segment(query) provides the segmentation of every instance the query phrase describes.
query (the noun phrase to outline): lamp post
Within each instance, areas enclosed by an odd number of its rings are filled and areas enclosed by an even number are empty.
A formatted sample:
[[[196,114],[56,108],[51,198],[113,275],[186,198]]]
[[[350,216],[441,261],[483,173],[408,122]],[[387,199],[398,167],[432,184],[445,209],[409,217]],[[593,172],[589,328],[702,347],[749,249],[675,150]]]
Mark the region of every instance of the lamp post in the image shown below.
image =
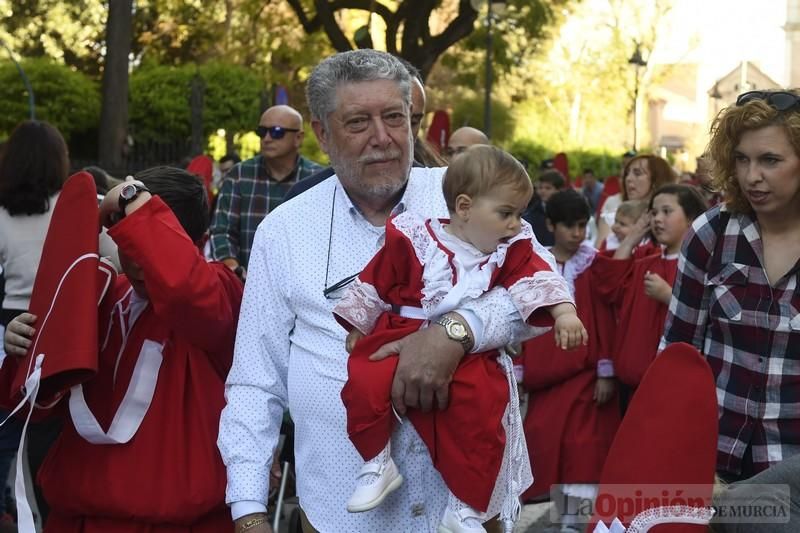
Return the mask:
[[[628,63],[635,67],[634,105],[633,114],[633,149],[635,152],[638,148],[638,140],[637,136],[638,132],[638,104],[639,94],[640,72],[640,67],[647,67],[647,61],[643,59],[640,48],[640,44],[636,42],[636,48]]]
[[[484,132],[490,140],[492,127],[491,120],[491,98],[493,79],[493,38],[492,29],[494,12],[493,7],[499,13],[503,12],[505,8],[505,3],[501,0],[487,0],[486,31],[486,51],[485,74],[484,123]],[[481,2],[473,2],[472,5],[477,9],[475,5]]]
[[[29,107],[30,119],[35,121],[35,102],[34,93],[29,81],[24,71],[15,58],[12,52],[4,41],[0,39],[0,44],[8,53],[10,58],[15,65],[25,86],[28,93]]]

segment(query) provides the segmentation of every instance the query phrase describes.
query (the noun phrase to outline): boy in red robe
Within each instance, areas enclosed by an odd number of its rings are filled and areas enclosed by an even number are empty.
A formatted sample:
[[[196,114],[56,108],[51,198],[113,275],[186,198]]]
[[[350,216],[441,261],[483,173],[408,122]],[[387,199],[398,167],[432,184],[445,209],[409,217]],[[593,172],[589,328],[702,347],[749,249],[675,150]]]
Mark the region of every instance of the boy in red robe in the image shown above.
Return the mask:
[[[136,181],[128,181],[110,190],[100,206],[100,221],[118,245],[124,274],[114,278],[99,308],[99,350],[97,374],[87,382],[71,387],[69,397],[46,408],[48,416],[64,416],[64,427],[39,472],[38,481],[51,508],[46,533],[138,532],[225,532],[233,529],[224,499],[226,472],[216,445],[220,412],[224,405],[223,386],[231,362],[238,313],[243,287],[234,274],[221,263],[207,263],[198,249],[208,225],[207,197],[201,182],[183,170],[159,166],[139,173]],[[24,356],[31,343],[38,317],[25,313],[10,324],[5,336],[6,351],[12,356]]]
[[[590,268],[598,252],[586,240],[586,228],[591,212],[589,204],[581,194],[572,189],[553,194],[547,206],[547,223],[554,236],[555,244],[550,250],[574,297],[579,318],[586,328],[589,336],[589,343],[568,354],[556,345],[552,336],[540,336],[523,343],[523,385],[529,393],[528,408],[523,426],[534,471],[534,484],[522,495],[525,500],[538,499],[551,495],[562,517],[561,523],[569,527],[582,498],[593,499],[602,467],[619,423],[619,413],[615,403],[615,382],[613,365],[608,358],[608,342],[614,327],[613,315],[603,301],[592,297],[592,285],[598,282]],[[557,484],[560,493],[551,492],[552,486]]]

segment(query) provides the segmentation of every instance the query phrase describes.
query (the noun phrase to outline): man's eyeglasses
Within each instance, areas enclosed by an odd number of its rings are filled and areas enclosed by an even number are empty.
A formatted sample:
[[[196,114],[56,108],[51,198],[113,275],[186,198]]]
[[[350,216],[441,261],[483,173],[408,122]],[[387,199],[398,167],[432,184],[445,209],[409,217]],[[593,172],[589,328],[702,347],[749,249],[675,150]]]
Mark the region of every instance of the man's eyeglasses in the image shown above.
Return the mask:
[[[786,91],[749,91],[738,96],[736,102],[736,106],[741,106],[753,100],[762,100],[780,112],[787,111],[800,105],[800,96],[794,94]]]
[[[286,128],[279,126],[259,126],[254,130],[259,138],[263,139],[265,135],[269,134],[270,137],[275,140],[281,139],[285,136],[287,132],[298,132],[301,130],[290,128]]]

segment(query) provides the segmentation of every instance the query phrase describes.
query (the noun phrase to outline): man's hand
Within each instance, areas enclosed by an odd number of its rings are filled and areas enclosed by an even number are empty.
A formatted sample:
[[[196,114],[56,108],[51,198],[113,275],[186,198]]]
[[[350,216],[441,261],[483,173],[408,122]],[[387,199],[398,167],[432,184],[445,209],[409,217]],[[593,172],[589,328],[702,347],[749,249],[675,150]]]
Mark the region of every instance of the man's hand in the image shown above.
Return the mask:
[[[255,513],[253,514],[246,515],[234,521],[235,527],[235,533],[274,533],[265,513]],[[252,523],[253,519],[259,522],[255,525],[249,526],[247,525]]]
[[[12,320],[8,325],[5,331],[4,338],[4,349],[6,354],[17,357],[24,357],[32,343],[32,339],[36,332],[35,328],[32,327],[38,318],[34,315],[29,313],[22,313]]]
[[[645,273],[644,280],[644,289],[647,296],[668,306],[672,295],[672,288],[660,275],[648,271]]]
[[[363,333],[360,332],[357,328],[353,328],[348,334],[346,338],[346,352],[351,353],[355,345],[360,339],[364,337]]]
[[[458,342],[449,338],[441,326],[431,324],[430,326],[407,336],[403,339],[385,344],[369,358],[375,361],[397,354],[399,359],[392,386],[392,403],[400,415],[405,415],[407,408],[418,408],[425,412],[430,411],[434,405],[440,409],[447,408],[449,397],[449,384],[457,366],[464,354],[464,347]]]
[[[615,378],[597,378],[593,396],[593,400],[599,405],[604,404],[612,398],[616,388]]]
[[[273,459],[272,464],[270,469],[269,484],[270,494],[279,489],[281,481],[282,475],[282,471],[280,459],[280,452],[277,446],[273,455]]]

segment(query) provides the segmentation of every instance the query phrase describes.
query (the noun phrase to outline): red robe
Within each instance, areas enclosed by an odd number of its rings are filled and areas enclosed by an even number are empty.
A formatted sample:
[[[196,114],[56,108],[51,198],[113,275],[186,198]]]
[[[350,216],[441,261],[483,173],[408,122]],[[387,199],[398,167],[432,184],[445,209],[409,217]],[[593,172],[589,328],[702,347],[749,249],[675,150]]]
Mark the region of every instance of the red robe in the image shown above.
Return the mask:
[[[407,317],[392,311],[401,306],[415,307],[432,318],[447,312],[437,303],[457,286],[459,280],[453,252],[437,239],[430,220],[424,222],[408,212],[387,222],[385,245],[370,262],[334,311],[339,321],[348,329],[355,327],[368,335],[358,342],[348,361],[348,380],[342,392],[342,398],[347,410],[349,437],[366,461],[378,454],[388,443],[396,421],[391,408],[391,386],[397,363],[396,356],[377,362],[368,361],[368,357],[384,344],[411,334],[424,325],[424,319]],[[498,351],[467,355],[458,366],[451,383],[448,410],[426,413],[411,409],[407,416],[427,446],[434,464],[452,493],[471,506],[482,511],[487,510],[503,458],[506,439],[502,419],[509,400],[509,388],[506,376],[497,361]],[[571,300],[566,284],[534,250],[532,230],[526,223],[521,233],[485,262],[487,287],[466,297],[476,297],[492,287],[507,287],[521,314],[531,325],[552,325],[552,319],[544,307]]]
[[[569,352],[556,347],[554,335],[542,335],[523,344],[523,385],[529,393],[528,407],[524,422],[524,429],[531,462],[534,466],[534,484],[523,494],[523,500],[537,499],[548,494],[552,485],[574,483],[598,483],[602,467],[620,421],[618,405],[614,398],[600,406],[593,400],[598,361],[609,357],[610,336],[614,330],[614,320],[610,308],[592,295],[592,285],[597,282],[590,268],[585,268],[574,280],[574,294],[578,315],[589,335],[589,343]],[[591,248],[587,246],[578,251],[588,261]]]
[[[121,252],[143,268],[148,298],[131,328],[130,314],[124,312],[134,299],[126,276],[119,276],[104,300],[99,329],[101,349],[97,376],[81,386],[86,404],[104,432],[108,430],[132,381],[132,375],[145,342],[163,357],[159,367],[142,367],[143,373],[156,380],[151,402],[131,440],[123,444],[92,444],[79,434],[63,400],[55,412],[67,415],[63,430],[41,467],[38,480],[52,511],[44,530],[48,533],[153,532],[218,532],[234,530],[225,503],[226,472],[216,445],[220,412],[224,405],[224,381],[231,364],[237,316],[243,289],[242,284],[224,264],[206,262],[167,206],[157,196],[109,230]],[[129,327],[126,339],[120,323]]]
[[[616,375],[622,382],[631,387],[637,387],[650,364],[655,358],[664,327],[668,306],[646,295],[644,291],[644,277],[646,272],[655,273],[662,277],[670,286],[674,285],[677,272],[677,258],[667,259],[659,252],[643,256],[643,251],[628,259],[620,260],[599,254],[592,267],[595,278],[599,281],[594,286],[597,298],[606,299],[614,308],[618,321],[613,346],[613,358]]]

